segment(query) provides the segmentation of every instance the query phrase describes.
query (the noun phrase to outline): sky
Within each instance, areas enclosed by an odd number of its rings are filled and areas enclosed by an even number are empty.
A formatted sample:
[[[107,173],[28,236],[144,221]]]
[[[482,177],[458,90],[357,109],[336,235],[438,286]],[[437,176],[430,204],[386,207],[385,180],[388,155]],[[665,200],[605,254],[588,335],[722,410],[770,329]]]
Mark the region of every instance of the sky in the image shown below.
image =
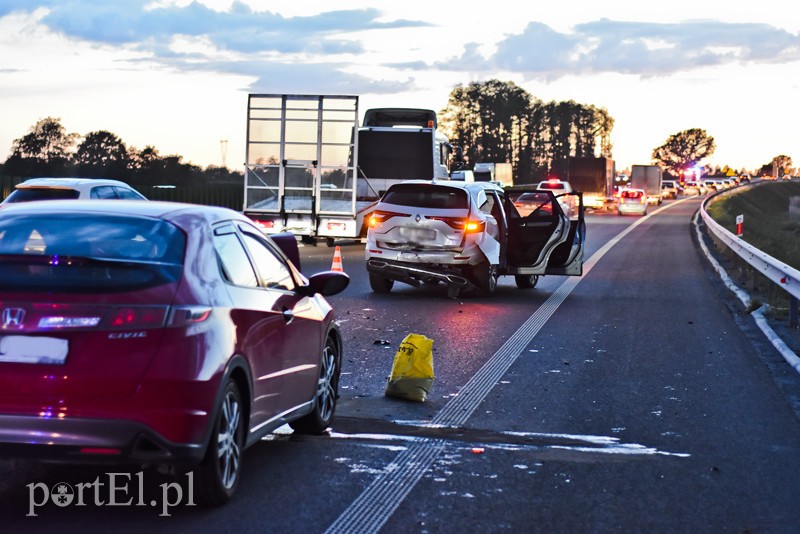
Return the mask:
[[[656,3],[631,0],[548,2],[493,1],[433,2],[429,0],[379,1],[257,0],[0,0],[0,162],[10,156],[13,140],[23,137],[40,118],[58,117],[67,131],[83,135],[104,129],[115,134],[129,147],[154,146],[162,156],[176,154],[189,163],[244,169],[247,94],[357,94],[361,113],[371,107],[415,107],[442,110],[454,86],[495,79],[513,82],[541,101],[573,101],[607,109],[616,122],[611,137],[617,169],[651,162],[651,152],[673,134],[692,128],[702,128],[716,140],[717,151],[702,163],[755,171],[778,155],[787,155],[800,165],[800,17],[786,0],[739,2],[711,0],[674,0]]]

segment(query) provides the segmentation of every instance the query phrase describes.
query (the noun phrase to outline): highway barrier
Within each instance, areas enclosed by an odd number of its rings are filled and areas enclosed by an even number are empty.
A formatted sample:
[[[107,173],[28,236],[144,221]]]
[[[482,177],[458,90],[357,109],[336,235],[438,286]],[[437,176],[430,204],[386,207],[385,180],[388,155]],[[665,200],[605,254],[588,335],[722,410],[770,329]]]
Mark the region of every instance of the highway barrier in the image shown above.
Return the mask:
[[[798,326],[798,299],[800,299],[800,271],[758,249],[732,233],[715,221],[707,212],[707,207],[715,201],[726,196],[740,192],[743,188],[756,187],[764,183],[755,182],[719,192],[706,198],[701,206],[700,214],[709,232],[716,239],[737,255],[751,268],[753,272],[761,275],[786,293],[789,298],[789,325],[793,328]]]

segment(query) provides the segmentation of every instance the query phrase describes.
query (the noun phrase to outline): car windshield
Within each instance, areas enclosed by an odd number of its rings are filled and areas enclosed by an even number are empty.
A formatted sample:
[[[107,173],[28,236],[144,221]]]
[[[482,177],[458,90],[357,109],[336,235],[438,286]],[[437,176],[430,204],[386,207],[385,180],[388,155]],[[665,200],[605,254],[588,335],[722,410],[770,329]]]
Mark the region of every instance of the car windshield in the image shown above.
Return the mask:
[[[6,200],[7,203],[28,202],[28,201],[47,200],[76,199],[79,198],[79,191],[71,189],[55,188],[20,188],[13,191]]]
[[[181,270],[185,247],[185,236],[178,228],[166,222],[142,217],[68,213],[26,214],[5,212],[0,219],[0,289],[7,291],[41,290],[65,292],[71,291],[132,290],[177,280]]]
[[[453,187],[443,187],[427,184],[401,184],[391,187],[385,194],[381,202],[397,205],[437,209],[467,209],[469,205],[466,191]]]

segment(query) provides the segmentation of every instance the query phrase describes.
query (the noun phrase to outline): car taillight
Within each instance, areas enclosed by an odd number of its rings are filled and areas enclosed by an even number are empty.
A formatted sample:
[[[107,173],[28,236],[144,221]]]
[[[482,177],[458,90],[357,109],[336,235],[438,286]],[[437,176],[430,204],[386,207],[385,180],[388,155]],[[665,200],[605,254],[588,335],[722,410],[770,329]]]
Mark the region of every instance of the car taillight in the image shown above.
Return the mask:
[[[461,218],[446,217],[438,216],[432,216],[428,215],[425,219],[440,221],[455,229],[460,230],[465,230],[465,219]]]
[[[471,221],[467,219],[447,217],[426,216],[427,219],[440,221],[455,229],[465,231],[463,232],[470,233],[483,232],[485,229],[485,222],[481,221]]]
[[[158,328],[164,325],[168,309],[168,306],[128,306],[126,307],[119,307],[112,310],[105,322],[105,326],[114,329],[143,328]]]
[[[377,210],[371,214],[369,218],[369,226],[374,227],[384,222],[393,217],[398,216],[405,216],[406,214],[385,211]]]
[[[186,326],[203,322],[209,318],[212,311],[212,307],[200,306],[177,306],[172,308],[167,324],[168,327],[175,327]]]
[[[645,204],[647,200],[646,196],[642,195],[640,198],[640,203]]]
[[[467,221],[465,225],[465,232],[470,233],[482,233],[485,229],[485,221]]]

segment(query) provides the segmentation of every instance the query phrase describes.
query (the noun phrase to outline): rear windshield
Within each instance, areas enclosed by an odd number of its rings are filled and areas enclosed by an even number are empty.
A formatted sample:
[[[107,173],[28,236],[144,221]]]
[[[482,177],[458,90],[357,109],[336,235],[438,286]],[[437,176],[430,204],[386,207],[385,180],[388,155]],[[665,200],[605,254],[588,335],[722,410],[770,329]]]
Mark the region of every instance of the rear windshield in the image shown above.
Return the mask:
[[[623,191],[621,194],[621,198],[641,198],[642,196],[642,192],[640,191]]]
[[[50,200],[75,199],[79,198],[79,191],[70,189],[52,188],[24,188],[20,189],[16,189],[10,194],[6,200],[7,203],[12,203],[32,201],[43,200]]]
[[[538,185],[538,189],[551,190],[556,190],[565,189],[565,187],[562,183],[558,182],[542,182]]]
[[[14,214],[0,212],[0,289],[7,291],[43,290],[63,292],[78,291],[127,291],[175,281],[181,273],[185,246],[185,235],[176,227],[163,221],[138,217],[89,214]]]
[[[421,184],[399,184],[391,187],[382,198],[382,202],[398,205],[434,209],[465,209],[469,207],[467,194],[465,190],[449,187],[440,187],[435,185]]]

